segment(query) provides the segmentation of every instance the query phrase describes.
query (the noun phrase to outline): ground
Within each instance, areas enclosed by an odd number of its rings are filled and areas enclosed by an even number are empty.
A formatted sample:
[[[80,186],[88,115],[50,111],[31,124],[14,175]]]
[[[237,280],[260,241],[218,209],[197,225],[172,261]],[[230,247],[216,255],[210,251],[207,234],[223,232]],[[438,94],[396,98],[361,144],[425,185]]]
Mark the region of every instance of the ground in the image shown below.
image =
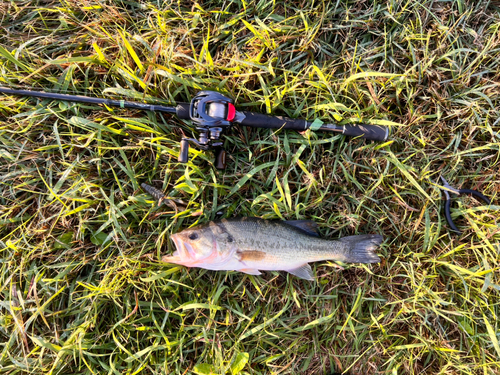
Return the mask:
[[[391,128],[387,143],[353,139],[330,133],[257,129],[234,126],[225,136],[228,164],[224,172],[213,168],[213,153],[190,148],[188,164],[177,163],[181,136],[197,136],[191,124],[172,115],[0,94],[0,372],[11,374],[166,374],[500,374],[499,176],[500,164],[500,10],[498,2],[410,0],[374,1],[234,1],[4,0],[0,5],[0,86],[165,104],[189,100],[201,89],[216,90],[235,99],[238,109],[328,122],[380,124]],[[314,220],[325,239],[365,233],[381,234],[386,239],[378,252],[383,261],[373,265],[314,263],[315,282],[308,282],[282,272],[265,272],[262,277],[161,264],[161,256],[174,251],[169,235],[195,224],[233,216]],[[444,217],[438,179],[443,175],[453,186],[477,189],[493,200],[489,208],[466,196],[454,201],[452,214],[462,233],[451,233]],[[185,210],[157,204],[139,185],[144,182],[190,204]]]

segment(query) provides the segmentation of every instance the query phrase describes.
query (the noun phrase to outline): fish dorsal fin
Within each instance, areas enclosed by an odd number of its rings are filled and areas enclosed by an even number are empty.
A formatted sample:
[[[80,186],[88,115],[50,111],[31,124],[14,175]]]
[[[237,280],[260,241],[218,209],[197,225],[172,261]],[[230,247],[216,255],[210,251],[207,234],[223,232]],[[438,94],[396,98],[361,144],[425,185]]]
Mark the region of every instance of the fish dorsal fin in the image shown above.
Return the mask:
[[[302,279],[313,281],[314,280],[314,276],[311,268],[309,264],[305,264],[297,268],[290,270],[285,270],[288,272]]]
[[[306,234],[312,236],[319,237],[318,227],[316,222],[309,220],[287,220],[289,221],[285,221],[285,223],[301,230]]]

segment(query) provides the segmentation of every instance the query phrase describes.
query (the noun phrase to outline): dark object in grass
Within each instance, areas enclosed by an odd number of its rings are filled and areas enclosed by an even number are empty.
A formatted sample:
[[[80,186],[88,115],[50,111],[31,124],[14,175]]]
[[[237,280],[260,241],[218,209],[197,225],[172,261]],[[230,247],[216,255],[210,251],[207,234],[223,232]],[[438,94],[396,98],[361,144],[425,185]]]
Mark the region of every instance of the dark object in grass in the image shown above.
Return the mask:
[[[234,270],[253,275],[261,275],[260,270],[286,271],[302,279],[314,280],[312,269],[308,263],[327,260],[355,263],[377,263],[381,259],[374,253],[383,240],[383,236],[371,234],[344,237],[337,240],[320,239],[315,222],[306,220],[286,221],[265,220],[253,217],[224,219],[184,230],[171,236],[177,249],[172,256],[163,256],[162,261],[186,266],[215,270]]]
[[[224,131],[235,123],[251,127],[275,129],[290,129],[300,131],[310,129],[337,133],[352,137],[358,137],[378,141],[385,141],[390,133],[388,128],[376,125],[359,124],[353,125],[324,124],[318,119],[312,122],[301,119],[295,119],[279,116],[273,116],[247,111],[236,111],[233,100],[217,92],[211,91],[201,91],[188,103],[176,103],[176,107],[117,100],[25,90],[17,90],[0,87],[0,92],[7,94],[19,95],[94,104],[102,104],[108,106],[165,112],[175,114],[178,118],[191,120],[195,125],[199,135],[198,139],[184,137],[181,141],[178,161],[184,163],[188,161],[188,151],[190,143],[203,150],[215,150],[216,168],[224,170],[226,163],[226,152],[222,147],[223,143],[221,137]]]
[[[491,201],[481,193],[475,190],[469,189],[458,189],[454,188],[448,183],[444,177],[440,177],[443,182],[443,187],[439,187],[443,190],[445,197],[445,207],[444,205],[446,219],[452,231],[460,234],[461,232],[456,226],[451,218],[451,214],[450,210],[451,206],[451,198],[449,192],[459,195],[464,194],[468,194],[472,195],[478,199],[484,201],[487,205],[491,205]]]
[[[168,198],[159,190],[145,183],[142,183],[141,185],[143,189],[147,192],[157,201],[158,201],[158,206],[164,205],[168,205],[173,208],[177,211],[178,207],[178,206],[182,206],[186,207],[187,205],[184,201],[177,199],[172,199]]]

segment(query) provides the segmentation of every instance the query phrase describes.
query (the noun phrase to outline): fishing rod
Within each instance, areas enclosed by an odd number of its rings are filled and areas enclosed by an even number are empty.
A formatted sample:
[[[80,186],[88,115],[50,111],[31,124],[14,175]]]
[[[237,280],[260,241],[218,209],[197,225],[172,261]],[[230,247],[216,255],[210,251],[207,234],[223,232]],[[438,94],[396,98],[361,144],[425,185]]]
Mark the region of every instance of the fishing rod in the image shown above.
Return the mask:
[[[383,126],[363,124],[342,125],[334,124],[325,124],[318,119],[312,122],[301,119],[295,119],[279,116],[273,116],[247,111],[237,111],[231,98],[214,91],[201,91],[188,103],[179,102],[172,106],[167,106],[120,100],[105,99],[85,96],[61,94],[40,91],[18,90],[0,87],[0,92],[6,94],[26,96],[83,103],[98,104],[115,107],[136,109],[169,113],[174,114],[181,119],[191,120],[194,124],[199,135],[198,139],[183,137],[180,142],[180,150],[178,161],[185,164],[188,160],[188,152],[190,143],[202,150],[215,150],[215,165],[217,169],[224,169],[226,165],[226,155],[221,138],[223,132],[234,124],[238,124],[249,127],[275,129],[290,129],[298,131],[304,131],[309,129],[337,133],[352,137],[358,137],[378,141],[385,141],[389,134],[389,129]]]

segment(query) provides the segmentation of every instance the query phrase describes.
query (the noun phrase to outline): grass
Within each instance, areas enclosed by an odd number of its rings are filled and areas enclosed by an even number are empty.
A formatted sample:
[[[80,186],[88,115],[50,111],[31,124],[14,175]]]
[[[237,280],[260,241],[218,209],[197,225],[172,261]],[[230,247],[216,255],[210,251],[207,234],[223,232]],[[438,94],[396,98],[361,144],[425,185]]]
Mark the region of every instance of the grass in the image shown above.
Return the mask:
[[[392,124],[390,141],[383,144],[323,133],[276,132],[236,127],[227,134],[228,168],[222,172],[212,168],[212,155],[192,148],[187,166],[176,163],[182,133],[194,135],[190,125],[169,115],[0,95],[0,372],[8,374],[161,374],[500,374],[499,176],[500,164],[500,14],[497,2],[419,0],[303,2],[223,2],[10,0],[0,3],[0,85],[162,103],[190,100],[199,89],[217,90],[235,98],[238,108],[303,118]],[[318,223],[322,236],[330,238],[363,233],[382,233],[386,239],[379,252],[384,261],[373,266],[347,265],[342,272],[329,261],[313,265],[318,281],[306,282],[284,273],[266,272],[262,277],[169,266],[159,262],[160,256],[173,250],[169,235],[193,224],[235,215],[282,219],[311,219]],[[455,187],[476,188],[495,203],[488,209],[465,197],[454,203],[453,215],[464,234],[450,234],[441,209],[441,194],[435,183],[441,173]],[[139,186],[143,181],[189,203],[184,212],[158,205]]]

